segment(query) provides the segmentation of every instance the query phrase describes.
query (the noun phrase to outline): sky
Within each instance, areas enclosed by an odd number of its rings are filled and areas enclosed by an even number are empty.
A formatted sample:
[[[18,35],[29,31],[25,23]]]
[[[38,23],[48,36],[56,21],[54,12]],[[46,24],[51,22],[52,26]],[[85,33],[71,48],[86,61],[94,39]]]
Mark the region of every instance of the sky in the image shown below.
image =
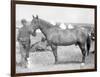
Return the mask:
[[[50,22],[55,22],[70,23],[83,23],[94,24],[94,9],[86,8],[79,8],[67,7],[63,7],[49,6],[32,5],[18,4],[16,4],[16,21],[20,21],[21,19],[25,19],[29,21],[33,20],[32,19],[32,15],[36,15],[36,14],[41,18]]]

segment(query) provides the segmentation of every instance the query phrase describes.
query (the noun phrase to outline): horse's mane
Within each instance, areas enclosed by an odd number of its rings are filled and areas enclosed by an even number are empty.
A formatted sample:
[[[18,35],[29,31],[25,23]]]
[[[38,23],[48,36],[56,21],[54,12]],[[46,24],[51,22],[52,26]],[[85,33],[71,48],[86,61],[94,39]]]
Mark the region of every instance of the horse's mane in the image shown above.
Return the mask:
[[[39,18],[39,22],[43,24],[45,24],[46,27],[49,28],[53,27],[55,25],[53,25],[49,22],[43,19]]]

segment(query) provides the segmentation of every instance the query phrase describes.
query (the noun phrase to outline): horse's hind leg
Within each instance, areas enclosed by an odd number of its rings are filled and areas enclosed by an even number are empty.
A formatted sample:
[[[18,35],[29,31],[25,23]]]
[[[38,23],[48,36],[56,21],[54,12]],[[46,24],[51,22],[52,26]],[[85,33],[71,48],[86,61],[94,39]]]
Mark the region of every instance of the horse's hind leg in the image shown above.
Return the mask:
[[[79,44],[79,46],[82,52],[82,63],[85,63],[86,51],[85,44],[81,44],[83,45]]]
[[[86,51],[84,47],[82,50],[83,57],[82,55],[82,63],[85,63]]]
[[[53,45],[51,45],[51,46],[53,53],[53,54],[55,58],[55,63],[56,65],[58,61],[57,52],[57,46]]]

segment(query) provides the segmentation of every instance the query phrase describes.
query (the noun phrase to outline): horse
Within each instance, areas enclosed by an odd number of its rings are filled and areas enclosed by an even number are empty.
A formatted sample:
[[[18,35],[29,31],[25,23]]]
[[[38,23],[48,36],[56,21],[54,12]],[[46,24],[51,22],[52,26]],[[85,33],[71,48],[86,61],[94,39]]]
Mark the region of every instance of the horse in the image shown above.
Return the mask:
[[[85,58],[88,54],[89,56],[90,42],[90,38],[88,33],[86,29],[81,28],[73,29],[62,29],[58,27],[54,26],[50,23],[45,20],[42,19],[38,17],[38,15],[35,17],[33,14],[33,18],[31,22],[31,25],[33,28],[34,29],[33,32],[36,32],[37,29],[40,29],[42,33],[43,33],[46,38],[46,39],[48,42],[49,46],[51,46],[52,51],[55,58],[55,64],[58,63],[57,48],[57,46],[67,46],[71,45],[76,44],[78,45],[82,52],[82,63],[85,63]]]
[[[29,57],[30,43],[31,43],[30,39],[30,35],[31,35],[35,36],[34,31],[33,33],[31,28],[33,27],[29,25],[31,24],[29,23],[24,19],[22,19],[21,22],[23,26],[24,27],[21,27],[18,31],[17,41],[19,42],[21,47],[22,47],[24,48],[20,48],[20,51],[22,58],[21,57],[22,62],[21,60],[21,65],[26,67],[27,63],[27,58]],[[23,49],[23,50],[22,51],[22,49]]]

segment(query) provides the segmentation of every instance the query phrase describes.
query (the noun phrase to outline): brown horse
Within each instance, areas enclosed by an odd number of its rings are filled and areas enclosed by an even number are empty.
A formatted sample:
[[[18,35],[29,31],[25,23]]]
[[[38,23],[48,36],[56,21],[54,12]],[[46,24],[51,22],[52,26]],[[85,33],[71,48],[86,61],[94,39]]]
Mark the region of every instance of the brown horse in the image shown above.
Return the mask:
[[[54,26],[48,22],[40,18],[37,17],[39,16],[34,17],[33,15],[33,18],[31,22],[31,24],[34,30],[32,31],[35,33],[37,29],[40,29],[42,33],[43,33],[46,38],[46,41],[47,39],[49,45],[51,46],[53,53],[55,57],[55,63],[59,62],[58,61],[57,54],[57,46],[68,46],[73,44],[77,44],[80,48],[82,52],[83,57],[82,58],[82,63],[85,63],[85,58],[87,53],[87,55],[89,54],[90,44],[90,38],[86,29],[82,28],[72,29],[64,30],[58,27]]]

